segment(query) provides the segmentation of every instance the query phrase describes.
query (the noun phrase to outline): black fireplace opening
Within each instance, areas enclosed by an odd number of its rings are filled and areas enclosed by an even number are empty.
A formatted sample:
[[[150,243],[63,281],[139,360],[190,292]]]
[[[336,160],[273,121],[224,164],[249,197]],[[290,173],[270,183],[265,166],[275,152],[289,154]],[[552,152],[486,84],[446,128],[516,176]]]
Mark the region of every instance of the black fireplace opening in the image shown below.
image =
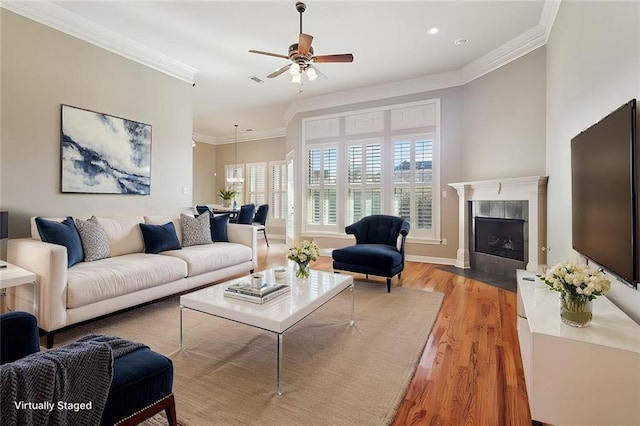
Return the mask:
[[[524,261],[524,220],[518,219],[511,219],[480,217],[475,217],[475,251],[510,259]]]

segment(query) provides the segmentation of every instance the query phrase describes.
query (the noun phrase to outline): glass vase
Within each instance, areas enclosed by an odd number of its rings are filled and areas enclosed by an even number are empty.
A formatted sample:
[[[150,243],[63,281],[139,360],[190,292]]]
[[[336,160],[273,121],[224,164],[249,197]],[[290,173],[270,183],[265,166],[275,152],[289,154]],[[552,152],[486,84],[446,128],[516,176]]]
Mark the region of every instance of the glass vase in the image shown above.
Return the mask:
[[[562,322],[573,327],[585,327],[590,325],[592,318],[592,301],[585,298],[572,296],[565,294],[561,294],[560,298],[561,302],[560,313]]]
[[[306,262],[296,262],[297,265],[296,276],[299,279],[306,279],[309,277],[310,271],[309,263],[308,261]]]

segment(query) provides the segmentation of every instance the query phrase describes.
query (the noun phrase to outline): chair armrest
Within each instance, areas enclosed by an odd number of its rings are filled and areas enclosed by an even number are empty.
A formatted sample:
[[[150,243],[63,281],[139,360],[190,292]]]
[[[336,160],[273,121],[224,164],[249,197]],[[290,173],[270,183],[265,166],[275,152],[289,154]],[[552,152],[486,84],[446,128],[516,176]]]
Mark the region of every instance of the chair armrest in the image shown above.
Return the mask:
[[[400,230],[400,234],[405,237],[407,236],[410,230],[410,223],[406,220],[404,221],[403,222]]]
[[[360,242],[361,235],[359,227],[357,226],[358,222],[354,223],[345,227],[345,233],[348,234],[354,235],[356,240],[356,244],[359,244]]]
[[[7,251],[8,262],[32,272],[36,274],[36,280],[38,284],[38,326],[47,331],[57,330],[67,325],[67,314],[66,310],[67,294],[67,249],[63,246],[26,238],[22,239],[9,239]],[[23,310],[32,304],[33,299],[32,286],[18,286],[12,289],[13,297],[9,298],[9,303],[13,302],[12,309],[17,310]]]
[[[258,267],[258,255],[257,232],[256,228],[252,225],[234,224],[230,222],[227,226],[227,231],[229,242],[242,244],[252,249],[252,256],[253,268]]]
[[[26,312],[17,312],[11,312],[0,315],[0,364],[12,362],[34,353],[39,352],[39,337],[36,317]]]
[[[404,262],[406,238],[409,232],[410,228],[410,223],[406,220],[404,220],[401,227],[400,231],[401,241],[400,248],[400,252],[402,256],[403,262]]]

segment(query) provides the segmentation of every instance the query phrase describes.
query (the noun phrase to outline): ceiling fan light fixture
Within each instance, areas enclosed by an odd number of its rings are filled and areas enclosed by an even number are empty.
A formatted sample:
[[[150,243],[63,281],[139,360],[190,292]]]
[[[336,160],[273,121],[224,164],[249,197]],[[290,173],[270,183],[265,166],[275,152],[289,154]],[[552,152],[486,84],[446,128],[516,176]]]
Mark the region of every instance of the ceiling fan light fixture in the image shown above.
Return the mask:
[[[297,84],[302,84],[301,75],[300,73],[297,74],[292,76],[291,82]]]
[[[300,67],[298,63],[292,63],[290,67],[289,68],[289,74],[293,76],[301,74],[300,73]]]
[[[306,71],[307,76],[309,81],[313,81],[317,79],[319,77],[314,68],[310,67],[309,67]]]

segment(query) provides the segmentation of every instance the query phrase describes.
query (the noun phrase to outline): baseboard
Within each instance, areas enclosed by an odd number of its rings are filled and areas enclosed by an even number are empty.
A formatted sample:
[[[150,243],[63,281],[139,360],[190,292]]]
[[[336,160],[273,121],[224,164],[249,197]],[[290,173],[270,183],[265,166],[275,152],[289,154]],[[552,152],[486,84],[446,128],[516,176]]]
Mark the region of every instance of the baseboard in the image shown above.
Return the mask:
[[[456,259],[450,258],[435,257],[427,256],[409,255],[405,255],[405,259],[409,261],[423,263],[439,264],[448,265],[455,265]]]

